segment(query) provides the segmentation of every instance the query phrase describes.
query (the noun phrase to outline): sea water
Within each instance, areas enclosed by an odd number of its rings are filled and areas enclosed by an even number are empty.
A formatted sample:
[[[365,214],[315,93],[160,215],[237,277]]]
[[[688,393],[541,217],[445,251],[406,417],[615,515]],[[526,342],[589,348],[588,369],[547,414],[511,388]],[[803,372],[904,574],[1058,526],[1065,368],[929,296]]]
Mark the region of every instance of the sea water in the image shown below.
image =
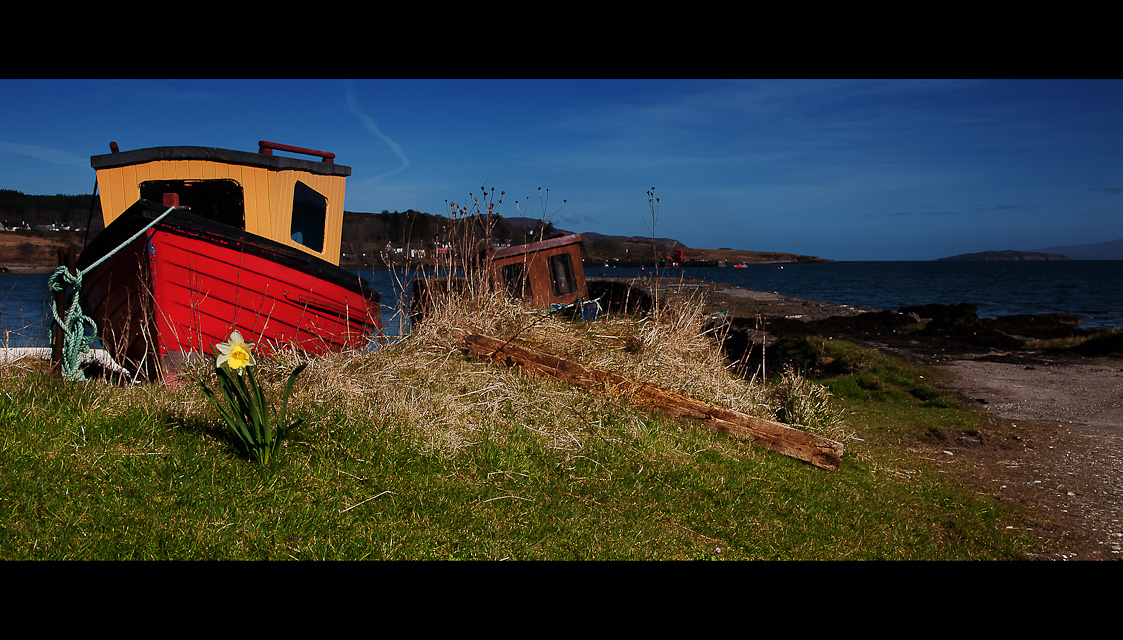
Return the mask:
[[[51,336],[53,296],[48,289],[49,274],[9,274],[0,274],[0,347],[42,347],[51,345]],[[410,291],[410,279],[386,270],[364,270],[354,272],[365,278],[374,290],[380,292],[380,306],[385,336],[392,338],[408,328],[408,322],[401,322],[408,314],[408,297],[402,295],[403,291]],[[65,309],[61,309],[59,315],[65,315]]]
[[[669,269],[659,272],[663,276],[705,279],[810,300],[887,310],[916,305],[969,303],[976,306],[980,318],[1019,314],[1069,313],[1082,319],[1082,327],[1093,329],[1123,327],[1123,261],[1072,261],[976,262],[851,262],[804,264],[751,264],[743,267]],[[48,274],[0,274],[0,346],[45,346],[49,344],[50,322]],[[411,278],[398,272],[368,269],[354,272],[366,279],[380,294],[385,335],[392,337],[409,327],[405,321]],[[624,268],[585,268],[586,277],[641,278],[652,274],[652,269]]]
[[[0,348],[9,347],[27,347],[48,346],[50,342],[49,330],[51,317],[48,302],[51,298],[47,285],[50,274],[0,274]]]
[[[665,269],[659,275],[700,278],[810,300],[887,310],[916,305],[971,303],[981,318],[1020,314],[1068,313],[1083,319],[1081,326],[1092,329],[1123,327],[1123,261],[1074,261],[950,262],[941,261],[881,262],[852,262],[801,264],[750,264],[744,267]],[[586,277],[642,277],[653,272],[649,269],[625,268],[587,268]]]

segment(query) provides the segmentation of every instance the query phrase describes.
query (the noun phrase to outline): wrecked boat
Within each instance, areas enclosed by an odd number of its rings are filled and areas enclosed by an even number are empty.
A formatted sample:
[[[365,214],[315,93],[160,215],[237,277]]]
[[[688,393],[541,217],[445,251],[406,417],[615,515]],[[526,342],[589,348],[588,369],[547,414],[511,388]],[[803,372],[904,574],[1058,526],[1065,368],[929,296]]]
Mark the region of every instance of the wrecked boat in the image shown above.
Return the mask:
[[[502,287],[511,297],[527,300],[540,307],[552,305],[566,306],[588,297],[580,250],[582,239],[578,233],[560,237],[492,250],[487,254],[493,284]]]
[[[266,353],[286,345],[314,354],[367,345],[381,323],[378,293],[363,279],[339,266],[345,184],[351,167],[336,164],[332,153],[262,141],[256,153],[195,146],[156,147],[123,152],[112,142],[110,154],[92,156],[91,165],[96,170],[105,228],[82,252],[75,268],[84,275],[80,295],[85,313],[95,321],[101,343],[117,362],[136,374],[155,380],[175,373],[193,353],[209,354],[236,329]],[[315,157],[319,160],[275,155],[273,150]]]
[[[559,311],[568,310],[588,320],[596,317],[598,308],[596,302],[590,300],[585,278],[581,253],[582,239],[579,234],[569,234],[553,238],[502,248],[493,247],[483,252],[480,268],[486,270],[485,278],[489,287],[535,306]],[[465,286],[465,278],[427,276],[414,279],[411,306],[411,318],[413,322],[420,322],[431,307],[433,291],[459,290]]]

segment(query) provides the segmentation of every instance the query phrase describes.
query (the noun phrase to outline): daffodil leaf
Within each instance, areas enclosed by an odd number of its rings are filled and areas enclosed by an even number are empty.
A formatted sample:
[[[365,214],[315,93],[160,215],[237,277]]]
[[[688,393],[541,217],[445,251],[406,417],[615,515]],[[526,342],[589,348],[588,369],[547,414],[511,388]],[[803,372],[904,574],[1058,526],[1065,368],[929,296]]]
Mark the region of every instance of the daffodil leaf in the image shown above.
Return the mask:
[[[284,392],[282,407],[279,417],[279,422],[284,423],[286,419],[288,406],[289,401],[295,381],[298,375],[307,367],[308,363],[306,361],[295,368],[288,378]]]

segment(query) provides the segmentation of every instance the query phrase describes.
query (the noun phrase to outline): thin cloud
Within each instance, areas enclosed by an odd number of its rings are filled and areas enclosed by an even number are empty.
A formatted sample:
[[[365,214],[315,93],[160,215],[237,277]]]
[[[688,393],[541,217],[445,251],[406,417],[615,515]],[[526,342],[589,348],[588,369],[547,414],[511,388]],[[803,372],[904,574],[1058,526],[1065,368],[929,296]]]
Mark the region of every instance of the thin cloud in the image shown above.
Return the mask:
[[[863,213],[861,217],[872,218],[901,218],[910,217],[915,215],[924,216],[951,216],[960,215],[959,213],[951,211],[927,211],[916,213],[904,211],[887,213]]]
[[[365,128],[383,141],[395,154],[399,159],[401,163],[399,167],[370,179],[371,181],[378,180],[402,171],[409,166],[409,161],[401,146],[381,131],[373,119],[364,112],[358,104],[353,85],[349,83],[344,86],[349,110],[359,118]]]
[[[894,212],[890,213],[863,213],[861,217],[874,218],[895,218],[908,217],[914,214],[908,212]]]
[[[185,101],[196,102],[208,102],[217,103],[230,99],[224,93],[207,89],[194,88],[189,85],[180,84],[161,87],[146,86],[140,87],[135,86],[131,87],[132,94],[140,98],[177,103]]]
[[[0,142],[0,153],[8,153],[25,156],[48,162],[69,166],[88,168],[88,158],[81,158],[67,151],[41,146],[4,142]]]
[[[1036,205],[1011,203],[999,204],[991,206],[975,206],[974,210],[978,213],[986,214],[991,213],[1018,213],[1038,210],[1040,207]]]
[[[568,224],[598,224],[598,221],[592,217],[585,215],[574,213],[566,213],[559,216],[561,222]]]

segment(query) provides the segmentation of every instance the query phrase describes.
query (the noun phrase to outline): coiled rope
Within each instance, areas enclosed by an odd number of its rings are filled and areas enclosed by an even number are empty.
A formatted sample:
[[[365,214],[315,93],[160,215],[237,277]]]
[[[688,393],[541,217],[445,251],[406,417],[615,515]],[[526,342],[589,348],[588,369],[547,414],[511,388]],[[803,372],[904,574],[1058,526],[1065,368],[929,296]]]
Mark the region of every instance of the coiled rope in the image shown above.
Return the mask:
[[[84,269],[72,275],[66,266],[60,266],[53,272],[48,281],[48,290],[55,294],[67,292],[72,289],[71,302],[64,318],[60,317],[56,298],[51,307],[54,320],[65,333],[62,356],[61,369],[64,379],[71,381],[85,381],[86,377],[80,367],[81,358],[91,347],[97,333],[97,326],[94,320],[83,313],[79,300],[83,276],[141,236],[176,208],[170,207],[144,227],[118,246]]]
[[[542,309],[548,314],[553,314],[569,308],[575,308],[578,314],[584,316],[583,311],[583,304],[590,302],[595,303],[597,311],[596,315],[599,316],[603,313],[603,309],[600,304],[600,298],[594,299],[585,299],[578,297],[575,302],[563,305],[559,303],[551,303]]]

